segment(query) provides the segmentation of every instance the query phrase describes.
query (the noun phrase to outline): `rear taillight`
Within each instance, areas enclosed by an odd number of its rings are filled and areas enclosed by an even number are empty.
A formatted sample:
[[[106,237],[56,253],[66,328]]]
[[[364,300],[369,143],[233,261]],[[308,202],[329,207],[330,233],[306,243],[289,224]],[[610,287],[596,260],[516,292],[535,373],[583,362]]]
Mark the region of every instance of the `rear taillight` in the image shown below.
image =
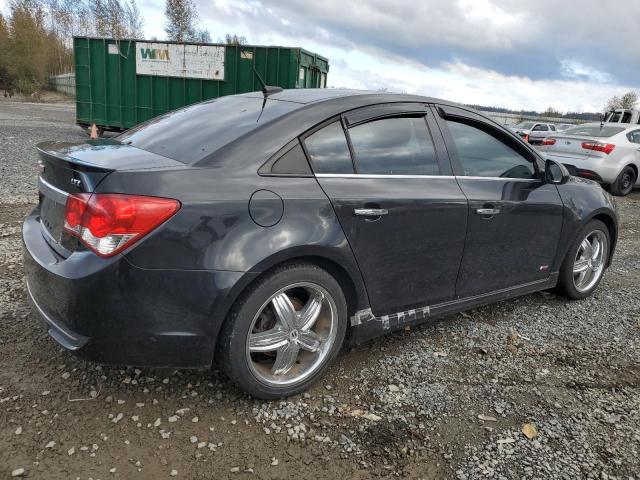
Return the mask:
[[[527,134],[525,134],[523,138],[525,142],[527,142],[528,144],[529,140],[529,135]]]
[[[91,250],[100,256],[107,257],[113,256],[139,240],[169,218],[179,210],[180,204],[177,200],[164,198],[117,194],[93,194],[83,193],[70,195],[66,204],[64,229],[72,235],[76,237]]]
[[[542,141],[542,145],[547,146],[555,145],[556,141],[556,139],[554,138],[546,138]]]
[[[609,144],[597,142],[584,142],[581,144],[583,149],[595,151],[602,152],[608,155],[615,149],[615,144]]]

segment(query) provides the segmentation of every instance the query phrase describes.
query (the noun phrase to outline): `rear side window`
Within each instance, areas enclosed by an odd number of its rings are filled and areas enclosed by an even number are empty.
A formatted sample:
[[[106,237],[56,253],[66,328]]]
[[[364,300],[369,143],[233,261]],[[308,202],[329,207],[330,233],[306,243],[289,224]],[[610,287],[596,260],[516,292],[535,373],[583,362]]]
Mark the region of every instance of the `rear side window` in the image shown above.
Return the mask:
[[[545,125],[536,125],[533,129],[533,131],[548,131],[548,127]]]
[[[336,121],[308,136],[305,140],[305,146],[310,158],[315,172],[329,174],[353,174],[353,166],[349,149],[343,129],[340,122]]]
[[[269,173],[275,175],[308,176],[312,174],[305,155],[300,144],[296,142],[296,145],[281,156],[274,162],[273,162],[268,171],[261,170],[261,173]]]
[[[516,178],[531,179],[535,178],[535,169],[532,162],[499,139],[481,129],[474,126],[453,121],[447,121],[447,125],[452,136],[457,152],[459,161],[463,170],[463,176]]]
[[[436,175],[440,173],[434,146],[425,121],[423,117],[398,117],[373,121],[350,128],[349,133],[354,152],[356,172],[360,174],[408,175]]]
[[[629,132],[627,135],[628,140],[633,143],[640,144],[640,130],[634,130],[636,131]]]

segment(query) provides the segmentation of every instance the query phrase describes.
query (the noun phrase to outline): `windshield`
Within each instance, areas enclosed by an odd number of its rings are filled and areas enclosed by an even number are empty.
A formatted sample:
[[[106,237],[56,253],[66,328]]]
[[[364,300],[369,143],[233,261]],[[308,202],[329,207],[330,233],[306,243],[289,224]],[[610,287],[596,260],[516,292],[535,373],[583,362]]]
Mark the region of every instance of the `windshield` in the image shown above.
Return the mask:
[[[597,137],[603,138],[604,137],[610,137],[619,133],[625,130],[625,127],[606,126],[600,127],[600,125],[583,125],[568,129],[563,133],[570,135],[582,136]]]
[[[535,122],[530,122],[522,121],[524,122],[520,122],[515,125],[514,128],[525,129],[531,129],[533,126]]]
[[[255,95],[255,97],[241,96],[228,96],[200,103],[173,111],[155,118],[121,134],[117,138],[120,142],[188,164],[195,164],[215,151],[269,121],[284,115],[300,106],[295,103],[268,99],[263,112],[263,97]]]

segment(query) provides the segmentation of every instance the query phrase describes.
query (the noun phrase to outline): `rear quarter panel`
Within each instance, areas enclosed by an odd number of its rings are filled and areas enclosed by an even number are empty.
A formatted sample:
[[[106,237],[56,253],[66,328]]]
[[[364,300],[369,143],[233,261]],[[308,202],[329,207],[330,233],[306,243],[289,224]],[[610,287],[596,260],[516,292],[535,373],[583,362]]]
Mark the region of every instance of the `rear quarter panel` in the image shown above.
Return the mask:
[[[358,304],[367,303],[360,273],[349,245],[328,198],[313,177],[261,177],[251,168],[231,168],[227,165],[223,170],[215,167],[133,172],[116,172],[108,176],[99,186],[98,191],[115,193],[126,192],[179,199],[182,204],[181,210],[161,227],[123,254],[135,266],[148,269],[206,270],[245,272],[253,277],[280,263],[295,258],[310,256],[325,258],[338,264],[347,272],[360,292]],[[274,226],[264,227],[256,224],[249,213],[249,201],[253,193],[259,190],[266,190],[274,193],[282,199],[281,206],[269,200],[258,200],[258,206],[266,216],[282,217]],[[268,213],[272,209],[281,209],[281,212]]]

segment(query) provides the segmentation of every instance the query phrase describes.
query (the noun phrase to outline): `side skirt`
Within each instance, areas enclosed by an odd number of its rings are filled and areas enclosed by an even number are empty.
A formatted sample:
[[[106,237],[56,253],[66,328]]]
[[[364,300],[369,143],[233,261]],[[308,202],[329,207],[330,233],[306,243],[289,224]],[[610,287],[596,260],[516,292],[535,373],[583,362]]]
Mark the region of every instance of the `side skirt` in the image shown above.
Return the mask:
[[[401,328],[425,323],[429,320],[504,300],[555,287],[558,279],[558,273],[555,272],[545,279],[474,296],[457,299],[431,306],[420,307],[379,317],[374,315],[370,308],[356,312],[351,318],[351,325],[353,329],[353,343],[358,344]]]

